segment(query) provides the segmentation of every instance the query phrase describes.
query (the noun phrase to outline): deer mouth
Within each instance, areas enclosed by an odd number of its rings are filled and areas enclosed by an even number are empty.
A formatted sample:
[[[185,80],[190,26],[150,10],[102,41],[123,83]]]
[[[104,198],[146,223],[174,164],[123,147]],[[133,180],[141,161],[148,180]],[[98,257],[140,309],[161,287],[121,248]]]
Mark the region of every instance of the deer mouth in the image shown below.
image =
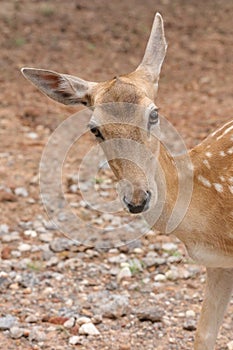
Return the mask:
[[[145,191],[144,194],[143,198],[141,202],[142,203],[136,204],[128,200],[126,196],[123,197],[123,201],[128,211],[133,214],[138,214],[146,211],[147,209],[148,211],[150,201],[151,199],[151,192],[149,191]]]

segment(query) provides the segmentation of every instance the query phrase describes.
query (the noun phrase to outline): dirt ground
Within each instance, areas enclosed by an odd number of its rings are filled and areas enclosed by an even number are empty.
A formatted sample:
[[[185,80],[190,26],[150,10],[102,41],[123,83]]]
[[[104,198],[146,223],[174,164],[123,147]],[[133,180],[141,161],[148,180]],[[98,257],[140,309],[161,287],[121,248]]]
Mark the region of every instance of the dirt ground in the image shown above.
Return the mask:
[[[39,93],[20,73],[20,68],[25,66],[49,69],[78,76],[87,80],[100,81],[134,70],[142,57],[155,12],[160,11],[164,19],[168,50],[162,71],[157,102],[161,112],[175,127],[182,136],[189,148],[197,144],[216,128],[232,118],[233,87],[232,83],[233,1],[201,0],[178,0],[82,1],[1,0],[0,7],[1,34],[0,75],[0,224],[9,228],[0,230],[2,249],[0,284],[0,318],[8,314],[17,318],[18,325],[24,329],[24,334],[16,340],[8,330],[0,331],[0,343],[1,349],[86,349],[180,349],[191,349],[195,332],[183,328],[187,310],[195,311],[195,321],[199,315],[204,289],[204,270],[190,262],[181,244],[173,237],[169,238],[162,235],[143,237],[136,246],[108,251],[86,249],[51,249],[51,242],[61,235],[55,230],[51,230],[43,223],[48,220],[40,199],[38,177],[39,164],[43,149],[50,135],[62,121],[75,112],[75,108],[57,104]],[[112,293],[128,297],[130,310],[124,315],[104,318],[95,323],[101,335],[95,336],[80,336],[80,344],[73,345],[69,342],[70,336],[78,334],[77,326],[67,329],[53,317],[67,318],[86,316],[92,318],[97,315],[87,298],[94,293]],[[103,272],[122,267],[120,259],[114,262],[111,258],[123,254],[123,262],[143,260],[149,251],[156,251],[158,257],[171,259],[161,265],[134,269],[131,277],[117,283],[115,273]],[[165,313],[159,322],[140,322],[133,310],[146,302],[152,303]],[[233,340],[233,299],[217,342],[217,349],[226,350],[229,342]],[[69,190],[72,180],[68,178],[82,157],[81,150],[76,159],[74,154],[67,159],[65,184],[68,197],[72,203],[81,199],[80,195]],[[157,274],[165,273],[174,266],[175,270],[195,268],[195,273],[186,277],[173,278],[159,283],[154,283]],[[161,247],[169,241],[177,247],[177,252],[167,253]],[[1,239],[6,231],[18,233],[13,240]],[[33,326],[44,334],[44,338],[30,336]],[[84,137],[84,148],[94,142],[91,134]],[[29,314],[37,315],[33,323],[24,321]],[[39,283],[22,283],[22,276]],[[27,189],[25,196],[16,191],[20,188]],[[28,229],[36,232],[35,236],[25,233]],[[111,174],[107,169],[105,175],[113,181]],[[28,249],[20,247],[22,243],[28,244]],[[88,215],[82,207],[82,216]],[[44,258],[47,247],[49,257]],[[171,262],[174,256],[182,257]]]

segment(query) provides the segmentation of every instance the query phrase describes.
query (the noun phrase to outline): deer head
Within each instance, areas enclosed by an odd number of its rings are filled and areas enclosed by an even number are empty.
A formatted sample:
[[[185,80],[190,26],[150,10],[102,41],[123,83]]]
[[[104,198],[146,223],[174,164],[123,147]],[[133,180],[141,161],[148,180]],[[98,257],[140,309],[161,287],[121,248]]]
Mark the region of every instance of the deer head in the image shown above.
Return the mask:
[[[156,157],[159,145],[156,137],[150,137],[159,130],[159,118],[158,109],[155,103],[161,67],[165,56],[167,47],[164,34],[163,21],[161,15],[157,12],[142,62],[135,71],[129,74],[119,76],[107,81],[98,83],[88,81],[72,76],[51,71],[31,68],[23,68],[22,73],[41,91],[54,100],[67,105],[75,105],[82,104],[93,109],[93,114],[89,123],[90,130],[101,144],[110,166],[120,183],[120,196],[127,209],[132,213],[139,213],[148,209],[157,200],[157,191],[154,179],[156,168]]]

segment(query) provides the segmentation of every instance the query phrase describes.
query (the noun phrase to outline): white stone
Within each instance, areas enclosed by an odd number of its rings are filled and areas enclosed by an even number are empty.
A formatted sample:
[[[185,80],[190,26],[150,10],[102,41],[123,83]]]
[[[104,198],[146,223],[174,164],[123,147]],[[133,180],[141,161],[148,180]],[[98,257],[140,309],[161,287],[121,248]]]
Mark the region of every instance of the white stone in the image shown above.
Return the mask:
[[[130,268],[127,266],[126,266],[122,268],[118,274],[117,279],[118,283],[119,282],[123,279],[125,278],[129,278],[133,276],[132,275]]]
[[[95,324],[90,323],[86,323],[82,325],[81,326],[79,329],[79,334],[90,335],[98,335],[100,334],[98,330],[94,325]]]
[[[79,336],[73,336],[69,338],[69,344],[74,345],[81,344],[81,340]]]
[[[82,325],[88,323],[92,322],[90,321],[92,320],[88,317],[82,316],[84,317],[79,317],[76,322],[78,323],[76,324]]]
[[[22,243],[18,246],[18,250],[22,252],[26,252],[31,250],[31,245],[26,243]]]
[[[165,243],[162,245],[162,249],[166,251],[176,251],[177,249],[177,245],[173,243]]]
[[[193,310],[187,310],[185,315],[186,315],[187,318],[195,318],[196,314]]]
[[[233,350],[233,340],[231,341],[227,344],[227,349],[229,350]]]
[[[28,197],[28,192],[26,188],[22,187],[16,187],[14,191],[17,196],[26,197]]]
[[[155,276],[154,279],[156,282],[161,282],[166,280],[166,276],[163,274],[159,274]]]
[[[33,230],[25,230],[24,233],[25,236],[33,237],[37,237],[37,232]]]
[[[63,324],[64,327],[68,329],[72,328],[75,324],[75,318],[73,317],[69,319]]]

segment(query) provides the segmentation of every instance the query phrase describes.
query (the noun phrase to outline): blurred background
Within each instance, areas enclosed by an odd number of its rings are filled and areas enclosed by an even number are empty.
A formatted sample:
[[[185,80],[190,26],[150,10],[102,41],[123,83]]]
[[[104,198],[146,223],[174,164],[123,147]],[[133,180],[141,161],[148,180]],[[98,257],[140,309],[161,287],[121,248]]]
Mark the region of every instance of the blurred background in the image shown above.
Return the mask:
[[[0,298],[0,322],[8,313],[13,325],[17,320],[20,329],[15,337],[11,334],[9,325],[1,328],[0,341],[4,349],[56,349],[73,348],[71,337],[78,334],[80,343],[78,349],[112,349],[114,343],[114,349],[186,349],[191,347],[204,287],[203,269],[190,263],[183,248],[175,238],[170,239],[162,235],[156,238],[151,234],[132,246],[105,252],[70,246],[49,223],[40,200],[38,169],[42,152],[50,134],[65,119],[79,109],[62,106],[48,99],[35,89],[20,73],[20,68],[25,66],[48,69],[78,76],[91,81],[102,81],[134,70],[142,59],[155,13],[159,11],[163,16],[168,47],[168,51],[161,74],[157,104],[162,114],[173,124],[184,139],[188,147],[194,146],[217,127],[232,118],[232,91],[233,3],[229,0],[189,0],[78,1],[0,0],[0,84],[0,237],[2,245],[1,255]],[[73,152],[68,159],[64,187],[68,197],[84,220],[91,220],[85,206],[74,205],[82,200],[74,173],[83,152],[78,154]],[[99,330],[101,337],[79,335],[80,323],[66,329],[63,322],[85,316],[90,318]],[[226,345],[232,338],[232,310],[225,321],[219,343],[219,349],[226,350]],[[97,190],[111,192],[112,175],[107,170],[96,183]],[[145,324],[140,321],[140,306],[146,302],[163,310],[153,309],[154,315],[147,315]],[[110,217],[103,219],[94,217],[96,225],[104,225],[104,221],[117,226],[117,220]],[[86,135],[82,148],[94,142],[91,135]],[[102,311],[100,303],[111,305],[113,310]],[[127,271],[119,275],[124,267]],[[112,292],[116,299],[109,297]],[[59,336],[60,345],[56,344]]]

